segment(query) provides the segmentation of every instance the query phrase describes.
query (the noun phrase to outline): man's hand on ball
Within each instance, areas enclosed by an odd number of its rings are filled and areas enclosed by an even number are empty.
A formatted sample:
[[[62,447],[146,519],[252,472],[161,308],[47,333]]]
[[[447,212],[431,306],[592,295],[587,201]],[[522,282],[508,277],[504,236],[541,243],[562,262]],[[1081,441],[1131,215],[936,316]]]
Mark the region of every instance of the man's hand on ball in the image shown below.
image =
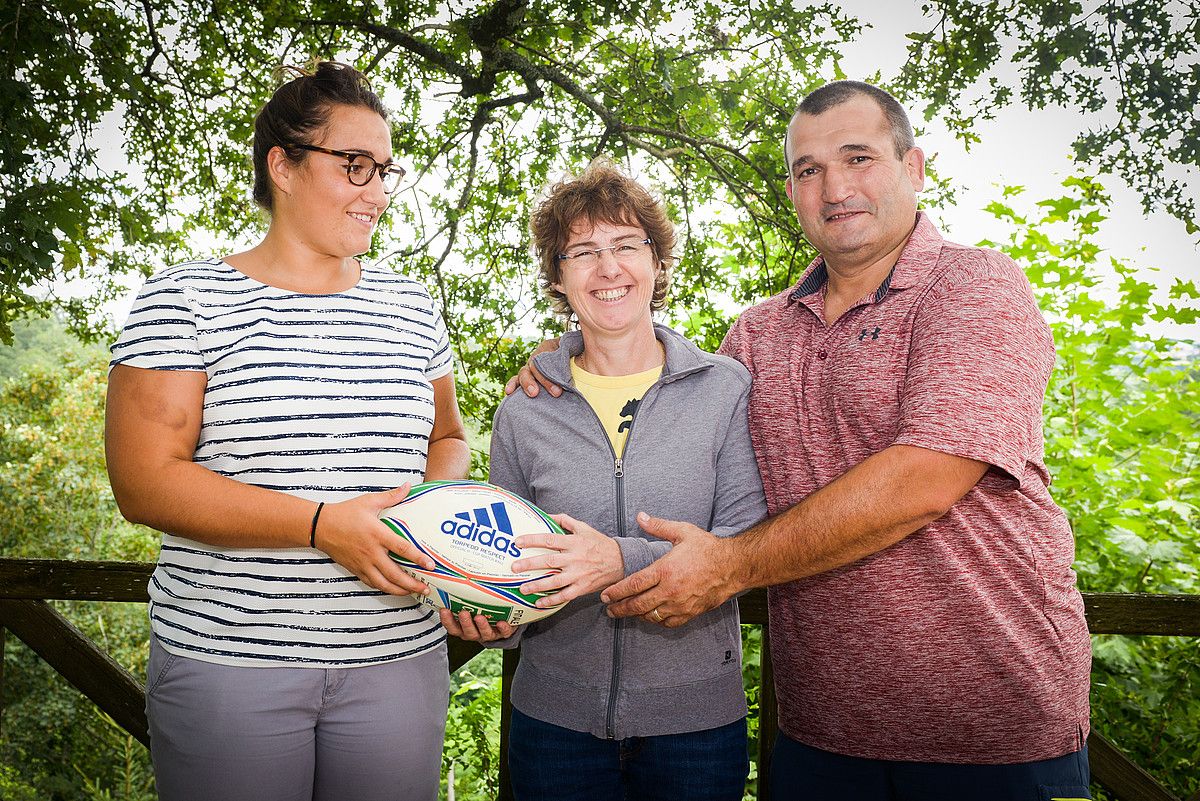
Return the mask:
[[[515,544],[522,549],[534,547],[550,549],[552,553],[520,558],[512,564],[513,573],[521,573],[551,569],[559,571],[554,574],[522,585],[521,590],[526,593],[549,592],[554,593],[538,600],[536,605],[540,608],[554,607],[609,586],[624,577],[624,566],[619,546],[613,539],[599,532],[586,523],[564,514],[553,514],[552,518],[568,532],[569,536],[550,534],[523,535],[515,539]]]

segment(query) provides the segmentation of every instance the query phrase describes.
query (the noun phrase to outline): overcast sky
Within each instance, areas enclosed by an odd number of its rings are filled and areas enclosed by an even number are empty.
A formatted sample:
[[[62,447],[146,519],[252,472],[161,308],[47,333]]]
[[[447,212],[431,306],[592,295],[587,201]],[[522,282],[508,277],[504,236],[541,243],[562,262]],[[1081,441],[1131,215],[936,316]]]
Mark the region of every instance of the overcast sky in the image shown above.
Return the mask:
[[[1060,108],[1032,111],[1018,104],[1001,109],[993,121],[980,124],[973,130],[982,140],[968,151],[934,119],[917,142],[927,154],[937,154],[937,170],[959,187],[956,205],[938,212],[949,239],[972,245],[984,238],[1003,242],[1009,234],[1004,225],[982,210],[990,201],[1000,199],[999,185],[1025,185],[1028,203],[1062,194],[1061,180],[1079,170],[1072,160],[1071,142],[1090,120],[1075,110]],[[1101,226],[1098,242],[1112,255],[1139,266],[1158,269],[1143,276],[1164,290],[1177,278],[1200,280],[1200,247],[1181,222],[1162,211],[1146,217],[1142,212],[1140,196],[1118,177],[1101,176],[1113,199],[1109,219]],[[843,11],[871,25],[856,42],[846,47],[843,68],[849,78],[865,79],[878,70],[886,78],[897,74],[906,57],[904,33],[932,28],[932,20],[922,19],[919,0],[880,3],[869,0],[842,0]],[[1163,327],[1162,333],[1200,340],[1200,325]],[[909,110],[919,125],[920,109]]]

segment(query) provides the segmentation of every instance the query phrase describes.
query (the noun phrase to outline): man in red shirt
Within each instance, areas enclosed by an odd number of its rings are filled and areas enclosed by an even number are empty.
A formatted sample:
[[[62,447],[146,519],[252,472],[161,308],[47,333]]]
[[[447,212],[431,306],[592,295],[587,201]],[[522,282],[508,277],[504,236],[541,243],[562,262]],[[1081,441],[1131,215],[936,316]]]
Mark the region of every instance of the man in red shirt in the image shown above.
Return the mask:
[[[983,799],[1088,797],[1087,747],[1090,644],[1073,570],[1073,538],[1065,516],[1049,497],[1040,411],[1054,358],[1052,339],[1020,267],[998,252],[947,243],[916,205],[925,167],[904,111],[890,95],[870,85],[842,80],[809,94],[790,122],[785,148],[789,172],[786,188],[806,236],[820,254],[796,286],[746,311],[728,333],[721,351],[742,361],[752,373],[751,430],[772,517],[738,536],[721,540],[691,525],[642,516],[643,528],[674,543],[671,553],[602,593],[614,616],[637,615],[673,628],[749,588],[767,586],[781,731],[773,761],[773,798]]]

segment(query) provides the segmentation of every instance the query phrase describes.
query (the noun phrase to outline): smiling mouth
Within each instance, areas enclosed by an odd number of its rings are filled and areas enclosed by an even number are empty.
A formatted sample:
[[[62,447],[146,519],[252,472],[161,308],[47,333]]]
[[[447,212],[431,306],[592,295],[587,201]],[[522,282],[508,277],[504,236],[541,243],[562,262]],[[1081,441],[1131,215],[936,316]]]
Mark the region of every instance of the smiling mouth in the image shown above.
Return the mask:
[[[834,222],[852,218],[862,213],[859,211],[850,211],[846,212],[841,212],[826,217],[826,222]]]
[[[368,225],[373,224],[374,219],[371,215],[351,212],[347,214],[355,219]]]
[[[619,300],[629,293],[629,287],[622,287],[611,289],[597,290],[591,293],[595,297],[599,300],[608,302]]]

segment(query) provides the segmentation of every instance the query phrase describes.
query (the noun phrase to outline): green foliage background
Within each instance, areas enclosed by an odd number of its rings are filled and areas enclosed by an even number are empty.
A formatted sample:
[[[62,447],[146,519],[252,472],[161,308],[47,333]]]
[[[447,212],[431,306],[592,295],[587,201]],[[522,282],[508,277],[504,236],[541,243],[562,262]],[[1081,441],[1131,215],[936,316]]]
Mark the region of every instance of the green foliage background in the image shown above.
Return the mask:
[[[1200,444],[1194,434],[1200,401],[1200,347],[1145,333],[1149,321],[1194,319],[1199,292],[1193,282],[1177,281],[1163,304],[1153,302],[1148,270],[1110,258],[1094,243],[1108,206],[1102,186],[1090,177],[1066,180],[1062,196],[1034,202],[1012,187],[989,208],[1013,233],[1003,242],[992,243],[1022,264],[1054,329],[1059,355],[1045,410],[1046,457],[1054,478],[1053,495],[1069,514],[1077,539],[1077,570],[1083,591],[1200,592],[1200,539],[1194,524],[1200,511]],[[81,559],[152,560],[158,537],[120,519],[105,480],[101,447],[105,354],[100,347],[78,345],[52,320],[17,327],[17,345],[0,364],[0,505],[8,514],[0,536],[0,554]],[[147,753],[28,651],[10,640],[5,656],[5,706],[0,744],[0,796],[6,798],[153,799]],[[1183,798],[1196,790],[1200,766],[1200,641],[1195,638],[1095,636],[1093,695],[1094,725]],[[454,679],[444,763],[460,800],[494,798],[498,755],[500,654],[487,651],[468,664]],[[145,609],[139,605],[66,603],[56,605],[138,676],[143,672],[148,649]],[[757,710],[760,632],[745,628],[745,674],[752,710]]]

